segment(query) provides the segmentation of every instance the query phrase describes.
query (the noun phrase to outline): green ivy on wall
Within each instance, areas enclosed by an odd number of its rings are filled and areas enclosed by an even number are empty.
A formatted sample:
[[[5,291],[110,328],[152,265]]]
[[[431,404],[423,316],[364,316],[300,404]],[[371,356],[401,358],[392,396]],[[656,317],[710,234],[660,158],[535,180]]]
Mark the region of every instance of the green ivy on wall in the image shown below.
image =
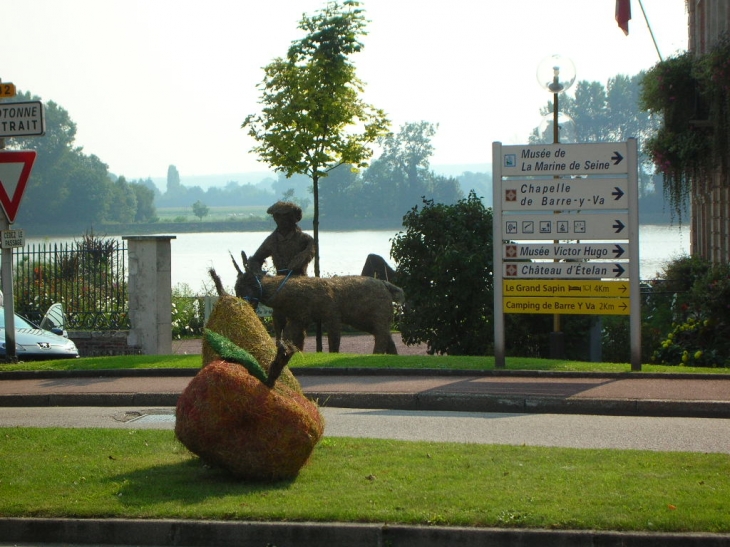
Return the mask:
[[[664,175],[664,192],[674,213],[680,217],[691,193],[702,190],[718,168],[727,173],[730,160],[730,39],[720,41],[707,55],[697,55],[687,52],[658,63],[648,72],[643,80],[640,101],[643,109],[662,116],[663,124],[660,130],[645,143],[645,151],[655,164],[657,170]]]

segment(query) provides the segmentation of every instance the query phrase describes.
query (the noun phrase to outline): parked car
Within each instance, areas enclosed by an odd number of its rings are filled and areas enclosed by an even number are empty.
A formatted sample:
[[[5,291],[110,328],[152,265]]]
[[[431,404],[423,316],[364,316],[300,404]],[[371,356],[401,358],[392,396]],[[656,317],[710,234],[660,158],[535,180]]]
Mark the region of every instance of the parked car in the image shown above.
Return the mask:
[[[50,359],[79,358],[78,349],[73,341],[69,339],[64,327],[65,323],[62,304],[54,304],[49,309],[39,327],[21,316],[14,314],[16,355],[19,361]],[[0,307],[0,358],[4,358],[6,354],[5,323],[5,316],[4,309]]]

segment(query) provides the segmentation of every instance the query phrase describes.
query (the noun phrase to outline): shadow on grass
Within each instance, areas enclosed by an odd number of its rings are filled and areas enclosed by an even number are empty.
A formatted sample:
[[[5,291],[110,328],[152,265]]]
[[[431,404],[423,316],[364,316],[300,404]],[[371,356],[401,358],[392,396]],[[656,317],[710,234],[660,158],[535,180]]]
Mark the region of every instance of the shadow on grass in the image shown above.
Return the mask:
[[[292,479],[273,482],[242,480],[235,477],[224,469],[207,466],[197,457],[191,455],[190,459],[176,463],[164,464],[119,474],[108,478],[107,482],[113,486],[113,494],[119,497],[119,502],[128,507],[139,507],[172,503],[184,505],[194,505],[234,495],[265,494],[269,492],[289,489],[293,483]]]

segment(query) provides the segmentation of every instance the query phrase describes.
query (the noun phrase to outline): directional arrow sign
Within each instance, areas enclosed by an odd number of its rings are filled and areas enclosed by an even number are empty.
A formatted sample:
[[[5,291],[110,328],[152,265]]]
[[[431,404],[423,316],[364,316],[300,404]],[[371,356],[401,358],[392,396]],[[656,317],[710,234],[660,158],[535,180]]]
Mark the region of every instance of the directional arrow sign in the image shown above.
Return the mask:
[[[616,279],[629,277],[628,268],[628,263],[594,262],[508,262],[503,264],[503,279],[527,279],[531,278],[540,279]]]
[[[627,155],[627,146],[625,142],[616,143],[566,144],[532,145],[502,146],[502,176],[583,175],[628,174],[628,162],[624,159]]]
[[[625,259],[629,258],[629,243],[586,243],[566,243],[550,244],[546,243],[532,244],[523,244],[515,243],[503,244],[503,256],[505,260],[544,259],[551,259],[590,260],[597,259],[610,260]]]
[[[505,296],[520,296],[524,297],[537,296],[589,297],[629,297],[630,286],[628,281],[603,280],[560,280],[506,279],[502,281]]]
[[[502,186],[502,209],[508,211],[526,211],[585,210],[628,209],[629,205],[626,193],[626,181],[619,179],[585,179],[579,178],[571,179],[518,180],[511,179],[505,180]]]
[[[36,151],[2,151],[0,154],[0,204],[4,211],[9,223],[14,222],[27,182],[29,178],[36,155]]]
[[[552,214],[509,214],[505,213],[502,217],[504,239],[519,240],[606,240],[628,239],[628,213],[622,212],[611,213],[577,214],[564,213]]]
[[[534,297],[530,298],[518,297],[504,297],[503,313],[542,314],[571,314],[594,315],[630,315],[630,300],[626,298],[573,298],[551,297]]]

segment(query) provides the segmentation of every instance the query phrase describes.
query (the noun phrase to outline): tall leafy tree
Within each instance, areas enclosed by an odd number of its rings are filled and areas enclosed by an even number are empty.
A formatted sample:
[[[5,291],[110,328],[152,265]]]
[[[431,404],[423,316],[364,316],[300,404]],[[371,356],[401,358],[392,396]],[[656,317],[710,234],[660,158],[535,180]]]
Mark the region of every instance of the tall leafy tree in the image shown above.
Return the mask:
[[[438,125],[423,121],[407,123],[401,126],[398,133],[388,135],[379,141],[384,151],[363,174],[365,195],[374,215],[387,218],[402,217],[408,210],[417,205],[425,198],[441,203],[452,204],[465,197],[457,180],[437,175],[430,169],[430,158],[434,151],[431,139],[435,135]]]
[[[180,175],[175,165],[169,165],[168,167],[166,191],[171,195],[174,195],[184,190],[184,188],[181,183]]]
[[[49,225],[55,222],[74,223],[91,223],[105,220],[112,198],[108,167],[97,156],[84,154],[81,147],[75,146],[76,126],[67,111],[53,101],[44,102],[46,129],[45,136],[12,139],[8,147],[15,149],[34,149],[38,153],[17,219],[20,223]],[[17,94],[13,101],[33,101],[41,99],[26,92]]]
[[[347,0],[341,4],[333,0],[312,16],[304,15],[298,26],[306,36],[293,42],[285,58],[277,58],[264,68],[265,76],[260,86],[262,113],[247,116],[242,125],[258,144],[252,150],[276,171],[285,173],[287,177],[303,173],[312,179],[313,205],[313,227],[315,244],[314,275],[320,276],[319,233],[319,181],[338,165],[347,163],[359,168],[364,167],[372,154],[369,145],[387,132],[388,122],[384,112],[364,102],[360,97],[365,85],[357,78],[355,68],[350,59],[364,47],[360,39],[365,35],[366,19],[358,1]]]
[[[155,196],[155,189],[154,185],[151,187],[145,183],[136,183],[132,182],[129,187],[134,191],[136,197],[137,209],[135,215],[134,221],[142,223],[153,222],[157,222],[158,218],[154,202]]]
[[[108,220],[121,223],[129,223],[134,221],[137,210],[137,197],[135,191],[122,175],[112,185],[112,193],[115,206],[109,210],[107,217]]]
[[[326,219],[330,218],[347,219],[363,216],[362,206],[364,202],[361,198],[362,184],[359,174],[355,168],[347,164],[342,164],[330,172],[327,178],[322,181],[320,192],[320,200],[321,216]]]

